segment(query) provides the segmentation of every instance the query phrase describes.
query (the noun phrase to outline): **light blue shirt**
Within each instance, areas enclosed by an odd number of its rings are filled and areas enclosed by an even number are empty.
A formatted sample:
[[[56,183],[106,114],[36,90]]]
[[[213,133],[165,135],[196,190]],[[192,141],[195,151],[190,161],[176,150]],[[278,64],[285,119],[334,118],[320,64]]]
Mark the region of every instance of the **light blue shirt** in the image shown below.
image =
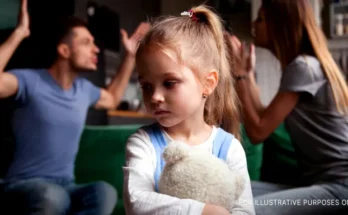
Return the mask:
[[[71,89],[67,90],[62,89],[48,72],[46,69],[17,69],[9,72],[16,76],[19,82],[19,87],[16,97],[17,108],[14,112],[12,126],[16,141],[15,151],[13,159],[4,181],[13,181],[35,177],[74,179],[74,163],[78,148],[80,136],[83,130],[87,113],[89,107],[97,102],[100,96],[100,89],[84,78],[76,78]]]

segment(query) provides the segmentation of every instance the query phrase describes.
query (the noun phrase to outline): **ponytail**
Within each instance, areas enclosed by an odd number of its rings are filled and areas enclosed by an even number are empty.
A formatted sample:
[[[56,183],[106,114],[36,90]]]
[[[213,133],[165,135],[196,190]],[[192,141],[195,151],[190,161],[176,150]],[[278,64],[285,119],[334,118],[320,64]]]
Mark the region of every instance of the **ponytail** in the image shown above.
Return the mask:
[[[225,130],[233,134],[238,138],[240,125],[238,102],[231,73],[227,51],[222,23],[219,17],[206,6],[199,6],[193,8],[179,17],[167,17],[157,22],[153,23],[152,27],[140,44],[137,54],[137,59],[147,46],[156,46],[167,54],[167,51],[174,53],[177,61],[190,68],[198,78],[202,77],[202,73],[212,69],[218,71],[219,77],[218,83],[212,94],[208,96],[204,109],[204,119],[207,124],[212,125],[220,126]]]
[[[240,136],[240,129],[239,104],[236,91],[235,92],[234,83],[229,62],[232,55],[229,55],[228,49],[224,37],[224,29],[220,18],[213,12],[205,6],[199,6],[191,9],[197,18],[199,22],[205,22],[205,23],[212,33],[217,47],[219,60],[218,66],[219,76],[219,81],[214,92],[209,96],[206,102],[204,115],[206,123],[220,125],[225,130],[233,134],[239,138]]]

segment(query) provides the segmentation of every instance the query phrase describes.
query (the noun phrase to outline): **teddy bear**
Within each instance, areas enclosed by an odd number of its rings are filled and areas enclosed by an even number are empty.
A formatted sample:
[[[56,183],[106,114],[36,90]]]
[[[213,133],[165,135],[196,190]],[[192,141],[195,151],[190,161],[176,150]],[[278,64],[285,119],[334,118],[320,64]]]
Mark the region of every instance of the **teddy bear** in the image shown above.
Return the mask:
[[[175,141],[167,145],[162,154],[165,164],[158,183],[158,190],[160,193],[183,199],[191,199],[206,203],[218,205],[223,207],[230,211],[235,203],[237,202],[244,189],[244,179],[241,175],[229,169],[226,163],[209,152],[192,148],[184,143]]]

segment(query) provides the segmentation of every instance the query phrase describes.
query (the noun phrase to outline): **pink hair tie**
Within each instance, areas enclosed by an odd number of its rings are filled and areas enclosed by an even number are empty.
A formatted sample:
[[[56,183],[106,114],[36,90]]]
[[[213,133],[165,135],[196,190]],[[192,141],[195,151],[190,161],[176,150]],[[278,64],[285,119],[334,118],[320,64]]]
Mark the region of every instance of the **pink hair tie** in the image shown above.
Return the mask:
[[[194,12],[191,10],[187,11],[185,11],[181,13],[181,16],[188,16],[194,21],[198,21],[198,19]]]

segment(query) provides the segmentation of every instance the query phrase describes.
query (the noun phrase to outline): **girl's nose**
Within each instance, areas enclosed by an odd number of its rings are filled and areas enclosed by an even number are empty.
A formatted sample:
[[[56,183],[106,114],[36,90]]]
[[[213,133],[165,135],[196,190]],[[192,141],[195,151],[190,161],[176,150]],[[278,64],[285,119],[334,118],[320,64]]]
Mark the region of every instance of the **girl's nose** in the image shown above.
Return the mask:
[[[164,102],[164,98],[163,93],[158,90],[155,90],[152,95],[151,100],[152,103],[157,103]]]

